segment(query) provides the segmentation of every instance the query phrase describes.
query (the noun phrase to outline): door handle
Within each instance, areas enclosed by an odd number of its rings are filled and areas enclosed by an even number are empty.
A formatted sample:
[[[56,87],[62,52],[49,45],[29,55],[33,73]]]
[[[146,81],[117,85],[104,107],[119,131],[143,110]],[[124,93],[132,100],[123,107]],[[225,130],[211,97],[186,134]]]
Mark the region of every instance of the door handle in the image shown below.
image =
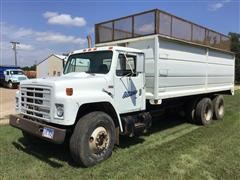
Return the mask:
[[[139,96],[143,95],[142,94],[142,89],[139,89]]]

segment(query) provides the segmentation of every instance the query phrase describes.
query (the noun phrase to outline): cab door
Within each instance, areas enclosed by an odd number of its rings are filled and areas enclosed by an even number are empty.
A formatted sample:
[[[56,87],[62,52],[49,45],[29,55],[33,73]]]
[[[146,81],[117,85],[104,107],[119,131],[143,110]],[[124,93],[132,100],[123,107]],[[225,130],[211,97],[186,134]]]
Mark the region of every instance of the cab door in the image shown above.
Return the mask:
[[[119,113],[125,113],[137,111],[142,110],[145,108],[145,97],[144,82],[143,84],[144,78],[144,73],[142,72],[137,72],[137,67],[138,59],[142,59],[143,58],[139,58],[142,54],[133,53],[129,54],[123,53],[119,53],[118,55],[117,64],[114,82],[115,92],[115,97],[114,95],[115,100],[115,104],[118,109]]]

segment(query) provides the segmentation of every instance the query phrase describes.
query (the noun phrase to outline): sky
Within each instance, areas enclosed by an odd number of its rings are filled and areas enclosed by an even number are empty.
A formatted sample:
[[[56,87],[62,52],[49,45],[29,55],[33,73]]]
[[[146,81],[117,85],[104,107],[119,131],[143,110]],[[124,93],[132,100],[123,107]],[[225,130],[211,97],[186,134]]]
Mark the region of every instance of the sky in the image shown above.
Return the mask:
[[[1,39],[0,46],[1,53],[0,58],[0,65],[14,65],[14,53],[11,46],[10,41],[19,41],[20,45],[17,48],[18,66],[30,66],[38,63],[46,58],[51,54],[61,54],[70,52],[77,49],[87,48],[87,43],[86,36],[91,35],[94,39],[94,24],[104,21],[144,11],[158,8],[185,19],[225,34],[232,32],[240,33],[240,0],[157,0],[115,0],[117,1],[103,0],[99,1],[95,0],[84,1],[76,0],[34,0],[0,0],[0,35]]]

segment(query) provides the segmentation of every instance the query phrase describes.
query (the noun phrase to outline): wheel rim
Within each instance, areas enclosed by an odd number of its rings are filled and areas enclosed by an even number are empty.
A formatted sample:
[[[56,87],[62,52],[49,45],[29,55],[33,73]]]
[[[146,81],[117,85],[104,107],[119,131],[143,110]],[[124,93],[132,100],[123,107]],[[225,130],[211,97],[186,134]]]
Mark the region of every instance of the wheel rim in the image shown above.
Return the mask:
[[[9,82],[9,88],[13,88],[11,87],[13,86],[11,82]]]
[[[107,131],[104,127],[97,127],[92,133],[89,139],[89,147],[92,153],[97,154],[101,154],[102,152],[108,148],[110,139],[109,137],[109,133]]]
[[[224,113],[224,105],[222,101],[219,105],[218,110],[219,115],[222,116]]]
[[[205,110],[204,117],[205,115],[205,120],[208,121],[210,121],[212,117],[212,112],[210,107],[208,105]]]

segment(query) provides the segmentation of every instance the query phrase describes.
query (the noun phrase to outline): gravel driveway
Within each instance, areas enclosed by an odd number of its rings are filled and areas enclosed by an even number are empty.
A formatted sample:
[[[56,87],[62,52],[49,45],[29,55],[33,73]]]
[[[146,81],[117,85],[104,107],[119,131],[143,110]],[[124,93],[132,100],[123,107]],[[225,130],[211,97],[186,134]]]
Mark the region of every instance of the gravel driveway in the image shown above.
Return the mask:
[[[0,123],[4,121],[7,121],[10,114],[14,114],[15,112],[15,94],[17,90],[15,89],[8,89],[0,87]]]

